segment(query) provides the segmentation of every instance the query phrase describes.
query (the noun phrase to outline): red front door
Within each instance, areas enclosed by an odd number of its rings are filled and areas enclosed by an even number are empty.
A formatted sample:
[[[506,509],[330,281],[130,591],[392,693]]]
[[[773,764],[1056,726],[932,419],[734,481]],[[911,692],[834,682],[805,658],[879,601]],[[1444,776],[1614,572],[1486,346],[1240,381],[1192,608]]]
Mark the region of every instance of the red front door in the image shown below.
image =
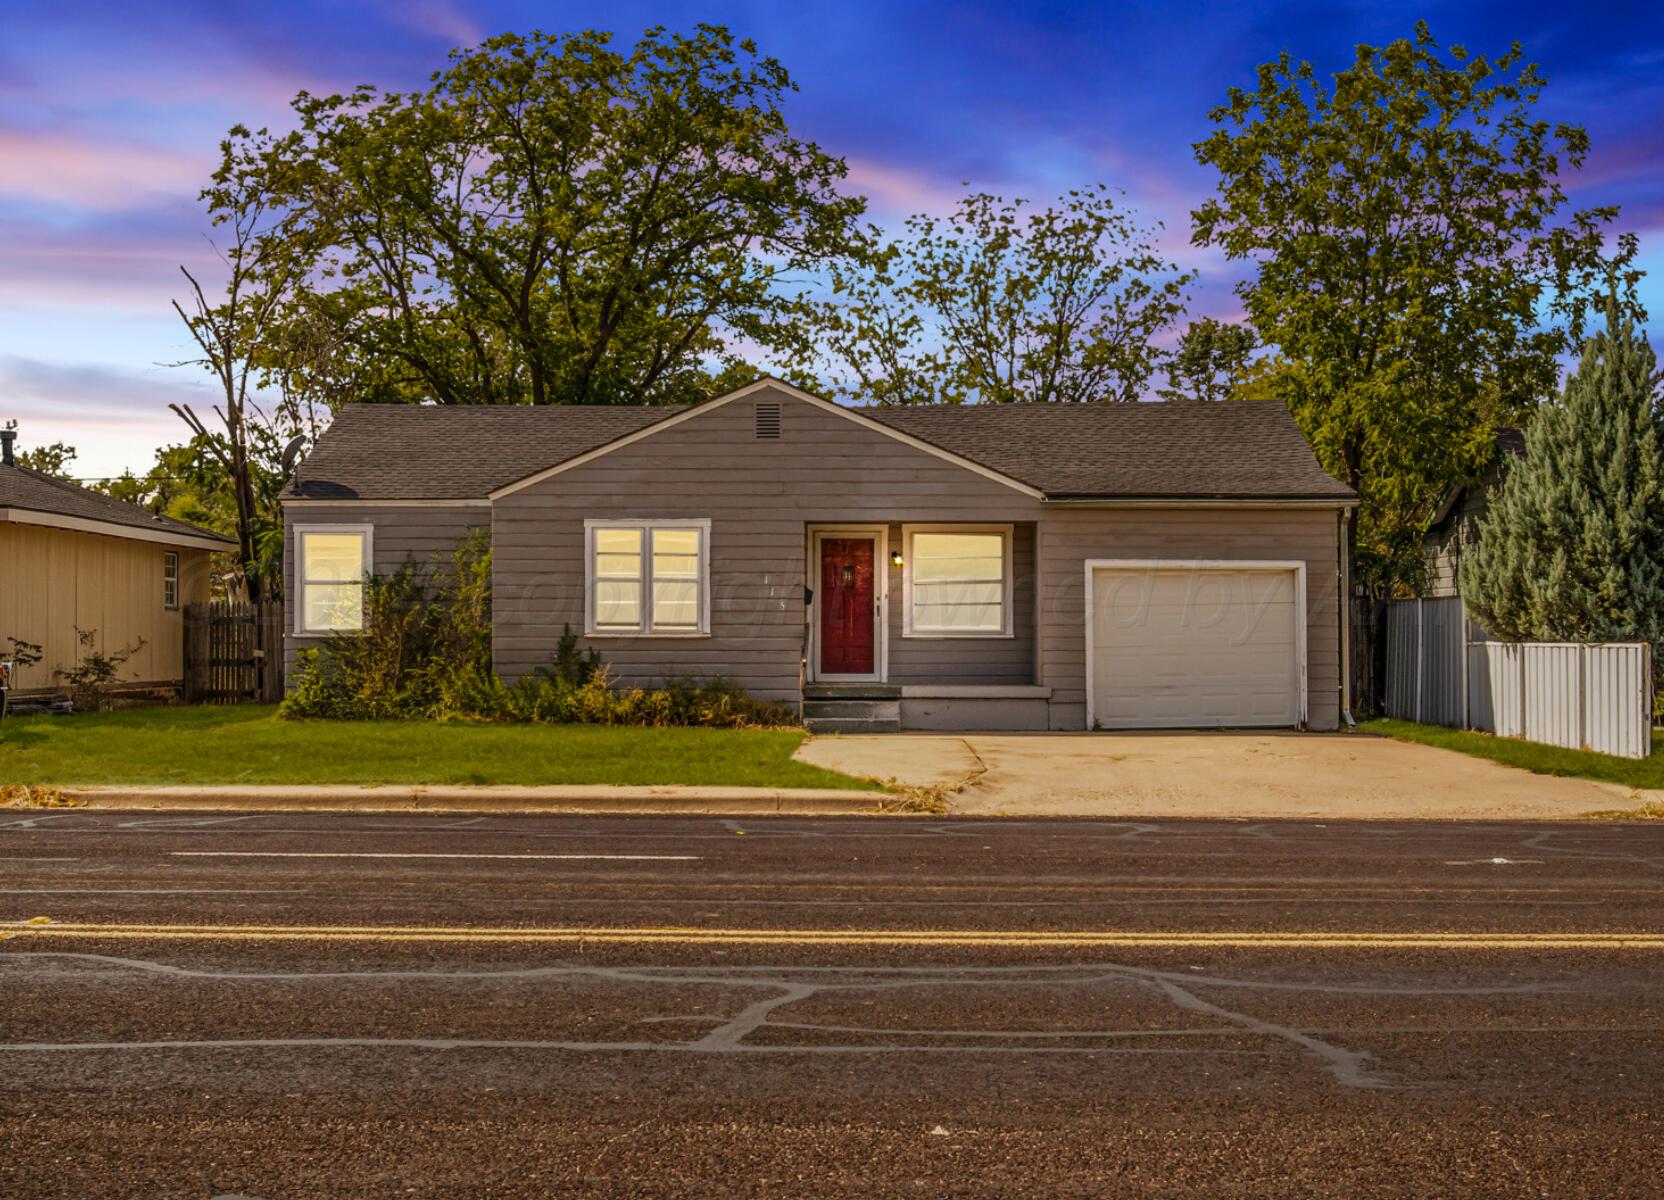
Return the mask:
[[[875,539],[828,537],[820,540],[820,675],[875,675]]]

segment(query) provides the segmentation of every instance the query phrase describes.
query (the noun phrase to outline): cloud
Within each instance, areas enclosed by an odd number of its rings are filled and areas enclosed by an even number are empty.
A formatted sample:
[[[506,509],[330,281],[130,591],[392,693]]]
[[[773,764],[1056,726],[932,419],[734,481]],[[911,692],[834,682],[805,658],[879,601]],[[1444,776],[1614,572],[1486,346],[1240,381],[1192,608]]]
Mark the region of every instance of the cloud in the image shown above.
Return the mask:
[[[218,394],[205,377],[197,378],[186,368],[159,367],[146,371],[88,363],[62,364],[16,355],[0,355],[0,392],[9,416],[37,416],[67,427],[94,427],[114,417],[128,417],[143,411],[160,412],[177,421],[167,410],[168,403],[210,404]]]
[[[219,261],[210,243],[211,230],[204,216],[191,207],[180,205],[172,209],[111,215],[67,228],[19,219],[6,220],[0,213],[0,305],[26,308],[71,307],[89,315],[101,312],[155,316],[169,312],[169,298],[185,294],[179,267],[185,264],[210,288],[222,276]]]
[[[87,139],[65,130],[39,131],[0,127],[0,196],[48,205],[66,205],[92,212],[112,212],[144,207],[162,199],[195,198],[214,167],[213,149],[195,154],[153,145]]]
[[[480,27],[472,18],[459,11],[450,0],[394,0],[385,10],[391,20],[415,32],[429,35],[447,41],[453,46],[474,46],[486,37]]]
[[[129,468],[139,471],[149,468],[155,447],[184,441],[189,435],[181,419],[167,408],[169,403],[191,404],[200,412],[212,407],[217,391],[187,368],[138,370],[84,363],[64,364],[13,355],[0,355],[0,421],[18,420],[21,448],[61,441],[76,447],[79,453],[73,469],[80,478],[109,477]]]
[[[962,186],[914,169],[889,165],[870,158],[846,156],[848,172],[843,190],[863,194],[870,200],[874,216],[881,217],[910,215],[922,212],[939,217],[951,212],[966,191]]]

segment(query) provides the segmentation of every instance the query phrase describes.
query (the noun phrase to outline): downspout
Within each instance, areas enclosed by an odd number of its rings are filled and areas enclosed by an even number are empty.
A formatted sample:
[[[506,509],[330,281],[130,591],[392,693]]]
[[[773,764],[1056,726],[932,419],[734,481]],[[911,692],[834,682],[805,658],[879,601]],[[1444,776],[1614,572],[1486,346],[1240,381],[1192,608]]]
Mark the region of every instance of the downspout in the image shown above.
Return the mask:
[[[1349,542],[1348,534],[1353,509],[1343,506],[1338,512],[1337,529],[1337,575],[1340,593],[1339,612],[1340,667],[1339,676],[1339,699],[1342,718],[1346,727],[1355,728],[1356,722],[1350,707],[1350,614],[1352,605],[1349,556],[1347,550]]]

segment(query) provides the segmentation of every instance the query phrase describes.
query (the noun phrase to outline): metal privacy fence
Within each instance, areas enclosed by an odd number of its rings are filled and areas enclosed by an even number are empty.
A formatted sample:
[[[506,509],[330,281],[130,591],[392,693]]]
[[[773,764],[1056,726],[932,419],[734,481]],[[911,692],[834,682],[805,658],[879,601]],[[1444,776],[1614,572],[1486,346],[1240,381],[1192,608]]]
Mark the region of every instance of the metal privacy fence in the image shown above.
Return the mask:
[[[1391,602],[1388,607],[1385,705],[1388,716],[1433,724],[1483,730],[1556,746],[1637,758],[1649,756],[1653,696],[1651,651],[1647,643],[1510,643],[1491,640],[1466,616],[1459,597]]]

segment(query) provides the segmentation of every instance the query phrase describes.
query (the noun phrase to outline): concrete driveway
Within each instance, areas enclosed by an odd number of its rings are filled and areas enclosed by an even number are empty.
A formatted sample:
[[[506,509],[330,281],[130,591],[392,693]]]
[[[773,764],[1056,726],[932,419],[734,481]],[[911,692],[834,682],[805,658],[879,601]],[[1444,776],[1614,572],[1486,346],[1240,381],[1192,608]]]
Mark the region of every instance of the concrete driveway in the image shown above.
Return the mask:
[[[843,772],[950,790],[950,811],[964,814],[1170,817],[1431,818],[1452,819],[1571,818],[1602,810],[1634,807],[1640,802],[1630,790],[1614,785],[1536,775],[1458,753],[1354,732],[1343,734],[1166,732],[1119,734],[911,734],[812,738],[798,753],[803,760]]]

